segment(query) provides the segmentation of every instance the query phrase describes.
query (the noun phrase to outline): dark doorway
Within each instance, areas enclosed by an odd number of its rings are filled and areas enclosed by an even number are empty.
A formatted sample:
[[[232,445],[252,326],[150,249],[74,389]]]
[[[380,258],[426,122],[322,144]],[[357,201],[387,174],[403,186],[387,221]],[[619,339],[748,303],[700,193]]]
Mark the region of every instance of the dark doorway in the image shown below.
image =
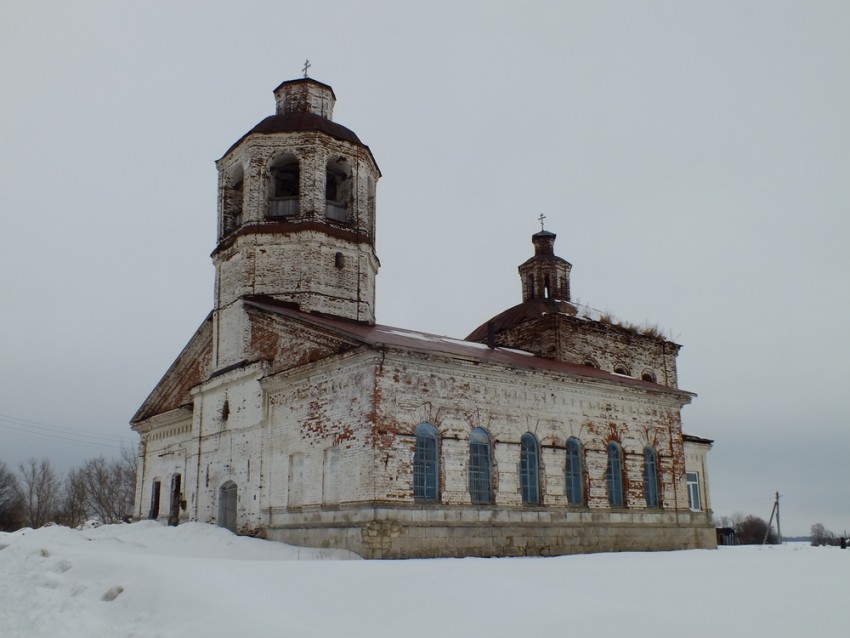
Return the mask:
[[[181,504],[181,474],[175,474],[172,476],[171,489],[171,499],[169,512],[168,525],[173,526],[177,526],[179,521],[179,512]]]
[[[159,516],[160,502],[161,482],[156,479],[153,483],[151,498],[151,504],[149,518],[152,519],[157,519]]]
[[[223,527],[236,534],[237,486],[233,481],[228,481],[219,488],[218,526]]]

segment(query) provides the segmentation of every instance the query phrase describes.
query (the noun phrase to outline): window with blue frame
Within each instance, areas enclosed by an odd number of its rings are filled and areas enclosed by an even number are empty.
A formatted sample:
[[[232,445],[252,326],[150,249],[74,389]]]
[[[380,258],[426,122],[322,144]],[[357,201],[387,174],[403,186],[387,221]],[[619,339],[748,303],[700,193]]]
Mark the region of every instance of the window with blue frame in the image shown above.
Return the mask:
[[[539,460],[538,445],[535,437],[531,433],[526,433],[521,438],[520,473],[520,484],[522,500],[523,504],[532,505],[536,505],[540,503],[539,494]]]
[[[659,503],[658,481],[657,464],[657,454],[654,448],[648,446],[644,448],[644,480],[646,504],[648,508],[659,508]]]
[[[574,437],[567,439],[566,452],[566,493],[569,505],[584,505],[583,470],[581,443]]]
[[[438,433],[434,425],[427,423],[422,423],[417,426],[415,433],[416,437],[413,467],[413,488],[415,500],[434,502],[438,500],[439,488],[439,462]]]
[[[483,428],[476,428],[471,431],[470,440],[469,479],[469,489],[472,504],[490,504],[492,500],[491,467],[490,436]]]
[[[608,460],[606,474],[609,502],[612,507],[624,507],[623,482],[623,459],[622,448],[615,442],[608,443]]]

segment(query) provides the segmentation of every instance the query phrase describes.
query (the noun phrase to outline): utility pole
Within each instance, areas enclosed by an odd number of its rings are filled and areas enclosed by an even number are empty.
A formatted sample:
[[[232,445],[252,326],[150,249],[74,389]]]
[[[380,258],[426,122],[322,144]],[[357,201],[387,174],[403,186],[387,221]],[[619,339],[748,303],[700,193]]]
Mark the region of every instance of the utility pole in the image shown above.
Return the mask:
[[[777,525],[777,531],[778,541],[781,545],[782,540],[779,516],[779,501],[780,495],[777,490],[775,494],[775,500],[762,544],[766,544],[769,537],[769,533],[771,528],[774,515],[776,515]]]

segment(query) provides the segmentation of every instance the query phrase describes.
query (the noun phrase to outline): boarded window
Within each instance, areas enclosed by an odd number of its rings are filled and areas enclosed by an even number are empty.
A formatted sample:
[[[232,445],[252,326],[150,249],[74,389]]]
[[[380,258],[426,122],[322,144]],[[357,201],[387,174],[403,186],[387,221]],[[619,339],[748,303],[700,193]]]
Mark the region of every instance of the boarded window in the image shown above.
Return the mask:
[[[339,503],[339,498],[340,484],[341,478],[339,470],[340,450],[339,446],[333,446],[324,450],[323,473],[323,503]]]
[[[301,506],[304,502],[304,487],[303,483],[304,461],[304,456],[300,453],[290,454],[289,463],[288,490],[288,506]]]

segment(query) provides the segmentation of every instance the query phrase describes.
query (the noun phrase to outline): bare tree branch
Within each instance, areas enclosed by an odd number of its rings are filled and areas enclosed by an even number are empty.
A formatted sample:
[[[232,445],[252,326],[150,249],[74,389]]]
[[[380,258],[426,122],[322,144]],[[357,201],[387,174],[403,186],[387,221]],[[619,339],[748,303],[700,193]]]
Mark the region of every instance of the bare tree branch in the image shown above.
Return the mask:
[[[24,524],[34,528],[40,527],[49,522],[54,522],[59,512],[61,496],[61,483],[48,459],[44,458],[37,462],[35,458],[31,458],[25,463],[19,465],[20,485],[23,502],[23,512]]]
[[[22,524],[22,498],[20,489],[17,478],[13,472],[9,470],[5,463],[0,460],[0,531],[13,531],[20,528]]]

